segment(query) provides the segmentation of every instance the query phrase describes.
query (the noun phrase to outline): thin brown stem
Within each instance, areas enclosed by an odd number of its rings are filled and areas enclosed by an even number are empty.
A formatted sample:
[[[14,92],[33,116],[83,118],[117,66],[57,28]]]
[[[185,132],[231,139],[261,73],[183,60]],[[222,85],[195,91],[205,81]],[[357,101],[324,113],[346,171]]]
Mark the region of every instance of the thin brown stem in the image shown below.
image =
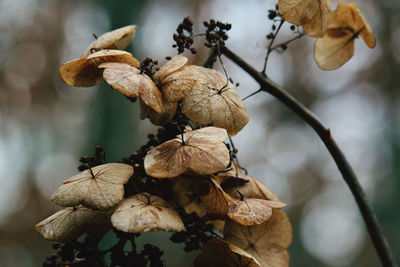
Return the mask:
[[[269,57],[270,53],[274,50],[272,48],[275,40],[281,28],[285,21],[286,20],[282,19],[279,24],[275,32],[272,37],[271,41],[270,41],[267,49],[267,53],[265,58],[263,68],[261,72],[264,76],[266,76],[266,72],[267,64]]]
[[[378,222],[377,218],[366,198],[365,194],[351,166],[331,135],[330,130],[324,126],[317,116],[282,88],[266,77],[226,47],[220,50],[226,56],[242,68],[246,72],[254,78],[260,85],[263,91],[273,95],[295,113],[309,125],[313,128],[327,148],[335,162],[343,177],[350,189],[360,210],[375,248],[383,266],[388,267],[393,267],[397,266],[396,261]]]

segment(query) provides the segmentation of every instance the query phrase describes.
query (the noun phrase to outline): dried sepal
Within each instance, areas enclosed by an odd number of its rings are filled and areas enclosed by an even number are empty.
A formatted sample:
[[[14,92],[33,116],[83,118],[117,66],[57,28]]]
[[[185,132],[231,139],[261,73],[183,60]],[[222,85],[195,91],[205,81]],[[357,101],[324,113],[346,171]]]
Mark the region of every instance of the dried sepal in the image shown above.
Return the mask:
[[[184,173],[192,172],[196,174],[205,175],[224,170],[229,163],[230,158],[228,149],[223,142],[228,135],[224,129],[213,127],[208,127],[183,134],[183,143],[180,135],[176,138],[166,142],[154,148],[148,152],[144,160],[144,165],[146,173],[151,176],[158,178],[172,178]]]
[[[87,207],[97,210],[107,210],[115,206],[123,199],[124,193],[124,184],[128,182],[134,171],[133,167],[127,164],[117,163],[110,163],[97,166],[86,170],[64,181],[64,184],[56,190],[51,199],[57,205],[70,207],[82,204]]]
[[[286,214],[282,211],[278,209],[273,209],[273,213],[270,219],[263,224],[250,226],[244,226],[232,221],[227,221],[224,230],[224,239],[243,249],[257,259],[261,266],[278,267],[289,266],[289,255],[286,249],[290,244],[292,239],[292,227]]]
[[[163,96],[162,99],[162,106],[161,113],[156,112],[148,106],[141,100],[140,101],[140,117],[143,121],[146,117],[150,119],[150,120],[154,125],[161,126],[165,125],[170,122],[176,113],[178,104],[177,102],[172,103],[167,101]]]
[[[179,232],[184,230],[185,228],[183,223],[177,212],[171,208],[165,200],[157,196],[150,195],[149,193],[141,193],[132,196],[122,201],[111,217],[111,221],[114,227],[121,231],[132,233],[139,233],[153,231],[170,231]]]
[[[281,202],[259,199],[247,198],[242,200],[241,199],[235,200],[235,205],[231,206],[228,213],[228,217],[232,220],[240,224],[244,225],[249,226],[257,224],[261,224],[268,220],[272,215],[272,208],[281,208],[287,206]]]
[[[116,90],[128,97],[139,97],[145,104],[158,113],[161,113],[162,109],[162,97],[161,93],[156,86],[150,77],[145,74],[140,70],[127,64],[111,62],[107,62],[109,63],[104,63],[98,66],[100,69],[104,69],[103,73],[103,77],[108,84],[109,84]]]
[[[245,107],[236,89],[232,84],[222,73],[211,69],[201,67],[197,67],[197,71],[192,76],[194,83],[191,90],[182,98],[181,102],[182,112],[191,120],[199,124],[211,124],[214,126],[226,129],[230,136],[236,135],[249,121],[249,117]],[[193,83],[190,81],[189,85]]]
[[[110,49],[123,50],[127,48],[133,39],[135,35],[137,29],[137,25],[131,25],[122,27],[112,31],[105,33],[99,37],[89,45],[87,49],[82,53],[81,57],[86,57],[92,53],[100,50],[106,49]]]
[[[118,50],[102,50],[91,54],[86,57],[70,61],[60,66],[59,70],[61,77],[65,83],[71,86],[84,87],[88,87],[93,86],[101,82],[103,78],[102,76],[103,70],[98,68],[99,65],[106,62],[115,62],[124,63],[130,65],[134,67],[139,67],[140,63],[129,53],[124,51]]]
[[[331,0],[279,0],[278,3],[279,12],[283,19],[291,23],[302,26],[305,33],[313,37],[322,37],[327,30],[331,13]]]
[[[354,40],[360,35],[368,47],[371,48],[375,47],[376,41],[371,29],[361,11],[355,3],[346,3],[339,0],[337,9],[332,14],[327,32],[323,37],[316,40],[314,47],[314,59],[319,67],[324,70],[333,70],[338,68],[345,64],[354,54]]]
[[[45,239],[59,242],[68,242],[74,240],[84,233],[89,233],[93,234],[106,232],[107,230],[111,228],[110,217],[106,214],[98,211],[94,211],[83,206],[81,205],[75,207],[70,207],[62,209],[39,223],[35,227],[35,229],[42,234]]]
[[[165,63],[153,76],[153,80],[158,84],[162,85],[165,81],[166,77],[177,71],[178,71],[184,67],[188,60],[185,56],[179,55],[177,55],[170,60]]]
[[[245,266],[250,267],[259,267],[260,265],[254,257],[242,249],[226,241],[219,238],[212,238],[204,245],[202,254],[201,254],[195,259],[194,264],[195,267],[212,267],[216,266],[233,267]]]

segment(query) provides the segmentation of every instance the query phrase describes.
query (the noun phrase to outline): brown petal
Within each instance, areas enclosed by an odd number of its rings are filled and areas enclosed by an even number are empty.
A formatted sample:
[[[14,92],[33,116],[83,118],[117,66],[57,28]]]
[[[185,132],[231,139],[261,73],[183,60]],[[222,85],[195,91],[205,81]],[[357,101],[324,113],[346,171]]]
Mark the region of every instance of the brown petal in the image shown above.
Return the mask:
[[[154,148],[147,153],[144,162],[146,173],[151,176],[159,178],[172,178],[177,176],[186,172],[193,172],[197,174],[204,175],[214,173],[225,169],[228,164],[230,159],[229,152],[222,140],[226,138],[226,130],[213,127],[206,127],[183,134],[184,142],[182,143],[181,137],[168,141]]]
[[[162,99],[162,108],[161,113],[157,113],[152,109],[147,106],[141,99],[140,102],[140,111],[141,109],[140,117],[143,121],[146,117],[150,119],[150,120],[154,125],[161,126],[165,125],[169,122],[170,122],[176,113],[178,104],[177,102],[172,103],[167,101],[163,96]]]
[[[109,215],[96,211],[91,210],[82,206],[77,207],[69,207],[61,210],[37,224],[34,228],[46,239],[59,242],[70,242],[86,232],[95,233],[102,233],[111,228]]]
[[[124,185],[133,174],[134,169],[130,165],[119,163],[112,163],[108,164],[103,164],[84,171],[64,181],[64,185],[58,188],[52,197],[52,201],[56,204],[62,206],[74,206],[81,204],[96,210],[107,210],[115,206],[123,199],[124,191]]]
[[[229,210],[228,215],[229,218],[238,223],[248,226],[256,224],[262,224],[270,218],[272,214],[272,208],[281,208],[287,206],[281,202],[272,201],[259,199],[252,199],[248,198],[241,200],[239,199],[235,201],[235,205],[232,205]]]
[[[107,83],[111,85],[112,87],[128,97],[135,97],[139,96],[142,101],[147,105],[157,112],[160,113],[162,110],[162,97],[161,93],[153,82],[150,77],[143,73],[138,69],[129,65],[121,63],[116,63],[113,62],[109,63],[104,63],[99,66],[99,68],[104,68],[103,77]]]
[[[163,84],[166,77],[171,74],[182,69],[187,62],[188,60],[187,58],[181,55],[177,55],[162,66],[153,76],[154,81],[158,84]]]
[[[135,67],[139,67],[140,63],[129,53],[124,51],[116,50],[102,50],[92,54],[87,57],[74,60],[61,65],[59,70],[61,77],[65,83],[71,86],[86,87],[94,86],[102,81],[102,76],[103,70],[98,68],[101,63],[108,62],[114,62],[125,63]]]
[[[289,266],[289,255],[286,249],[292,241],[292,230],[291,225],[287,216],[284,212],[278,209],[273,209],[273,213],[270,219],[261,225],[245,226],[241,225],[232,221],[228,221],[225,226],[224,233],[224,239],[243,249],[257,259],[261,266],[278,267]]]
[[[240,248],[228,242],[218,238],[211,238],[205,245],[203,249],[203,253],[198,256],[195,260],[194,265],[196,267],[212,267],[216,266],[233,267],[239,267],[243,266],[252,267],[258,267],[260,266],[256,259],[251,255],[246,252]]]
[[[88,47],[83,53],[80,57],[86,57],[90,55],[93,51],[97,51],[105,49],[110,49],[123,50],[129,46],[135,35],[137,29],[137,25],[130,25],[106,33],[100,36],[88,46]]]
[[[113,226],[119,230],[131,233],[139,233],[151,231],[172,231],[176,232],[183,231],[185,228],[183,223],[177,212],[175,210],[171,209],[167,202],[160,197],[151,195],[148,192],[134,195],[123,201],[115,211],[111,218]]]

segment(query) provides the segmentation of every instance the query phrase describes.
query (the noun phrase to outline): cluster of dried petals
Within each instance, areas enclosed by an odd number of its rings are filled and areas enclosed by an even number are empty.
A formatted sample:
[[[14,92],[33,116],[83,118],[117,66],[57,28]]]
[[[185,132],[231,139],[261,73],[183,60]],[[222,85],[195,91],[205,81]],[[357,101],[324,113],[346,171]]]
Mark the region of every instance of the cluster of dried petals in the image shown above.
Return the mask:
[[[150,150],[145,157],[144,162],[145,171],[149,175],[158,178],[172,178],[180,175],[184,173],[190,173],[202,175],[211,174],[225,169],[229,163],[230,159],[229,152],[223,141],[228,137],[225,129],[213,127],[207,127],[185,133]]]
[[[37,224],[34,228],[46,239],[59,242],[68,242],[75,239],[84,233],[89,233],[93,234],[98,233],[103,233],[111,228],[110,217],[105,213],[89,209],[79,204],[78,206],[65,208],[57,212],[51,216]]]
[[[79,173],[64,181],[64,184],[56,190],[52,197],[52,201],[57,205],[69,207],[81,204],[89,208],[97,210],[108,210],[114,207],[123,199],[124,193],[124,184],[128,182],[134,171],[133,167],[129,165],[120,163],[110,163],[97,166]]]
[[[215,70],[197,66],[185,66],[169,75],[162,81],[162,90],[165,97],[169,102],[174,102],[181,101],[182,112],[191,120],[199,124],[209,124],[226,129],[229,135],[235,135],[248,123],[249,117],[242,101],[236,89],[232,84],[223,74]]]
[[[278,209],[274,209],[271,218],[262,224],[250,226],[246,226],[230,221],[227,222],[224,229],[224,239],[229,242],[241,248],[254,257],[258,261],[261,266],[278,267],[289,266],[289,254],[286,249],[292,241],[292,230],[291,225],[287,216],[284,212]]]
[[[139,233],[153,231],[170,231],[179,232],[184,230],[185,228],[183,223],[177,212],[171,208],[169,204],[163,199],[157,196],[150,195],[149,193],[141,193],[132,196],[122,201],[111,217],[111,221],[114,227],[119,230],[130,233]]]
[[[313,37],[322,37],[327,30],[331,13],[331,0],[279,0],[278,3],[279,12],[283,19],[291,23],[302,26],[305,33]]]
[[[259,267],[261,266],[254,257],[242,249],[224,240],[217,238],[211,238],[205,245],[202,253],[195,259],[194,266],[197,267],[211,267],[218,266],[235,267],[240,266],[255,267]]]
[[[162,97],[161,93],[156,86],[150,77],[145,74],[140,70],[127,64],[111,62],[107,62],[102,64],[97,67],[101,69],[104,69],[103,76],[106,82],[112,86],[116,90],[128,97],[139,97],[145,104],[158,113],[162,113]]]
[[[354,3],[346,3],[340,0],[339,0],[337,9],[332,14],[327,32],[323,37],[316,40],[314,48],[314,58],[320,68],[324,70],[333,70],[339,68],[349,60],[354,55],[354,42],[357,37],[360,36],[369,48],[375,47],[376,43],[374,36],[368,23],[358,6]]]
[[[153,75],[153,79],[156,83],[157,84],[162,86],[166,83],[166,79],[167,77],[175,72],[182,70],[188,60],[187,58],[181,55],[177,55],[166,63]],[[175,102],[177,101],[172,101]]]

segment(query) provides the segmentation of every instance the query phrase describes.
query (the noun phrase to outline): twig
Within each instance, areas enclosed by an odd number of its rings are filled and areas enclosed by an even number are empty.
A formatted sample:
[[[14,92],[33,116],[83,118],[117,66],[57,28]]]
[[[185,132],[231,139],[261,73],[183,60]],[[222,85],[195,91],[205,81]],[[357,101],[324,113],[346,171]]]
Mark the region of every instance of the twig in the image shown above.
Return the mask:
[[[264,76],[266,76],[266,72],[267,64],[269,57],[270,53],[273,51],[272,47],[277,35],[280,30],[282,26],[285,21],[286,20],[282,19],[275,32],[270,42],[269,43],[267,50],[267,53],[264,62],[263,68],[261,72]]]
[[[218,51],[217,47],[213,46],[210,50],[210,51],[209,55],[205,61],[206,62],[203,62],[202,66],[208,68],[212,68],[215,62],[215,60],[218,55]]]
[[[263,91],[269,93],[274,96],[283,103],[313,128],[325,145],[330,153],[342,175],[349,187],[354,197],[363,217],[375,248],[381,261],[383,266],[388,267],[393,267],[397,266],[394,256],[383,234],[375,214],[372,210],[371,206],[367,202],[365,194],[352,168],[331,135],[330,132],[313,113],[282,88],[266,77],[263,73],[259,72],[229,49],[225,47],[221,49],[222,53],[238,65],[259,83]]]
[[[274,47],[271,48],[271,51],[277,50],[277,48],[282,46],[283,45],[287,45],[296,40],[301,38],[301,37],[305,36],[305,33],[299,33],[298,35],[293,38],[288,40],[284,42],[274,46]]]

